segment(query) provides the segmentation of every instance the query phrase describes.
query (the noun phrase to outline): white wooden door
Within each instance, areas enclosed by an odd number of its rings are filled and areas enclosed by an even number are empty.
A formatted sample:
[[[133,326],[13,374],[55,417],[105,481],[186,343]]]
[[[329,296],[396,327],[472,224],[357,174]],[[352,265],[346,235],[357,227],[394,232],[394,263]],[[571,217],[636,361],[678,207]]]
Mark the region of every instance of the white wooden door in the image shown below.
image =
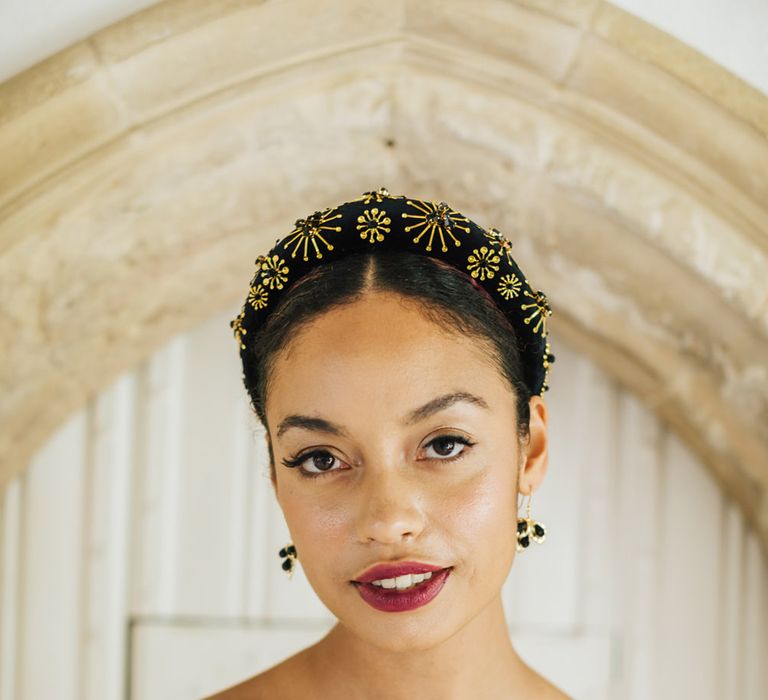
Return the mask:
[[[288,541],[287,529],[272,495],[261,428],[250,415],[228,322],[240,309],[230,309],[189,333],[174,339],[141,366],[125,375],[58,431],[21,476],[4,489],[0,503],[0,700],[185,700],[200,697],[257,673],[320,638],[334,621],[306,581],[300,566],[290,583],[280,567],[279,548]],[[547,542],[519,554],[503,590],[512,640],[524,658],[577,699],[762,700],[768,697],[768,568],[757,541],[740,514],[680,440],[635,399],[552,334],[556,360],[546,398],[550,411],[550,468],[532,503],[532,515],[548,524]]]

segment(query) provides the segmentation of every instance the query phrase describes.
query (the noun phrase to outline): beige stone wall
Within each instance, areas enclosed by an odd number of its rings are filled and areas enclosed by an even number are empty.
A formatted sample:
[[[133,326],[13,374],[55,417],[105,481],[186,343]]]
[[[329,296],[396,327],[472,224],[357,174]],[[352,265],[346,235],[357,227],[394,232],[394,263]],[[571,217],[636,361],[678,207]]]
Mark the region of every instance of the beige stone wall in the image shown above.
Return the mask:
[[[94,394],[169,338],[243,298],[254,260],[300,216],[382,185],[394,192],[447,201],[482,224],[497,227],[514,241],[514,254],[536,288],[545,289],[554,312],[549,324],[635,392],[678,431],[738,502],[768,545],[768,98],[692,50],[607,3],[594,1],[343,2],[332,12],[318,3],[172,0],[128,18],[0,85],[0,436],[0,484],[23,467],[50,433]],[[555,363],[549,384],[559,381]]]

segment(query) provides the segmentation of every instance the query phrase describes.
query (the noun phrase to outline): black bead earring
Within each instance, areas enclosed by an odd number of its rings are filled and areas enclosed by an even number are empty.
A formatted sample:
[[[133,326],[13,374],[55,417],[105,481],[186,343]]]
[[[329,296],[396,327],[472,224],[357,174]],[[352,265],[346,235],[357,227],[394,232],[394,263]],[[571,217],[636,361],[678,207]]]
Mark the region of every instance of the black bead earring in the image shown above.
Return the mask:
[[[544,541],[546,536],[546,529],[544,523],[534,521],[530,516],[530,504],[532,493],[532,489],[528,496],[528,501],[526,510],[527,514],[527,518],[518,518],[517,527],[517,552],[529,546],[531,540],[540,543]]]
[[[279,556],[286,559],[282,563],[282,569],[287,572],[290,581],[292,578],[294,563],[298,558],[295,546],[291,543],[289,543],[279,551]]]

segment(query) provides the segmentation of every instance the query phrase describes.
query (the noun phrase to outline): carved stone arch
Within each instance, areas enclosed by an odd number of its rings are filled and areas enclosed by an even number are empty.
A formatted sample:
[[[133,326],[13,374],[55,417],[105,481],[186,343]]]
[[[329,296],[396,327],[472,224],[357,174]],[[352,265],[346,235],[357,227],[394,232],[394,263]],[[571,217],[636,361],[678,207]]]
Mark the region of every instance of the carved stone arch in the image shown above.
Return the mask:
[[[768,548],[768,98],[679,42],[605,2],[348,2],[349,11],[330,13],[310,1],[209,3],[180,0],[158,4],[94,35],[0,85],[0,390],[0,481],[20,471],[52,431],[94,394],[173,335],[242,299],[256,253],[267,248],[296,217],[379,186],[421,197],[439,198],[508,235],[532,283],[547,292],[554,313],[549,326],[628,386],[670,422],[740,505]],[[549,383],[558,382],[556,363]]]

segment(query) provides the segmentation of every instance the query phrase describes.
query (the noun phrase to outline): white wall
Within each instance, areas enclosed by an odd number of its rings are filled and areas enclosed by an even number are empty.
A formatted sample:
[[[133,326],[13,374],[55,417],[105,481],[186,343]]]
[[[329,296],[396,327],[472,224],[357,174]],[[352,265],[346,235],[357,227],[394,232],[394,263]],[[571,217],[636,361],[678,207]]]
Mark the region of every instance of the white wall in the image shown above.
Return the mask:
[[[768,8],[766,0],[616,0],[614,4],[630,12],[690,45],[764,92],[768,93]],[[0,4],[0,81],[107,26],[154,3],[150,0],[75,0],[56,2],[52,0],[3,0]]]
[[[763,0],[662,0],[612,0],[614,4],[644,20],[689,45],[763,92],[768,94],[768,2]]]
[[[172,341],[136,369],[126,374],[65,425],[0,497],[0,700],[192,700],[252,675],[320,638],[335,620],[310,588],[300,566],[291,582],[284,575],[277,552],[290,538],[272,492],[261,426],[250,416],[229,321],[240,309],[233,308]],[[546,398],[550,412],[550,468],[532,503],[532,516],[548,525],[547,541],[518,554],[503,590],[511,638],[523,657],[579,700],[680,700],[764,700],[768,695],[768,567],[756,538],[704,468],[650,412],[552,334],[556,360]]]

